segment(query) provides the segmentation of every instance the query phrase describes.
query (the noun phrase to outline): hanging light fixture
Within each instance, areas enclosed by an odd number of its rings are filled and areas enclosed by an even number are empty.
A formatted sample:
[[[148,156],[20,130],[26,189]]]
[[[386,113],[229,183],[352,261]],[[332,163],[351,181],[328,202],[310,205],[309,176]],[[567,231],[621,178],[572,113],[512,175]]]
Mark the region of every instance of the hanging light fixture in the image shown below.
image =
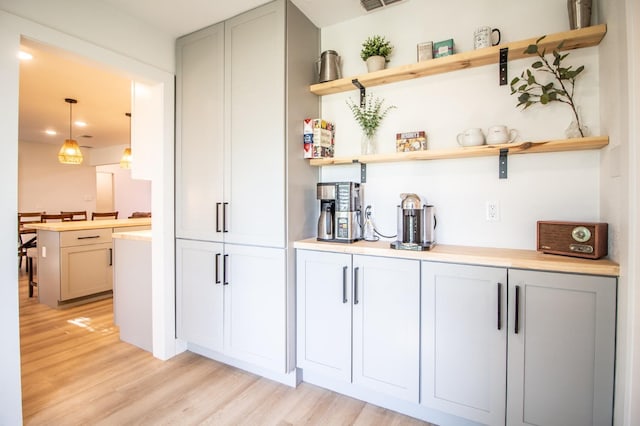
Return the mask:
[[[131,149],[129,145],[124,151],[120,161],[120,167],[126,169],[131,169],[132,159]],[[129,117],[129,143],[130,145],[131,135],[131,113],[125,113],[126,116]]]
[[[81,164],[83,160],[83,156],[81,152],[77,142],[72,138],[72,105],[78,102],[77,100],[69,98],[65,98],[65,102],[69,103],[70,112],[69,127],[69,139],[66,139],[61,148],[58,154],[58,159],[60,163],[65,164]]]

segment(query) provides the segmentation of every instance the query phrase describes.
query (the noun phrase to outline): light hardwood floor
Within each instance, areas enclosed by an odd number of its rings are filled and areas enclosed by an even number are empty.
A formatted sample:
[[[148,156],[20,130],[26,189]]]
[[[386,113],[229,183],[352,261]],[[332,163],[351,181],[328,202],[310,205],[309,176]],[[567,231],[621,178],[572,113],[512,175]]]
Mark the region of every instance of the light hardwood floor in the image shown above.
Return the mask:
[[[294,389],[188,352],[163,362],[137,347],[120,341],[117,327],[113,323],[112,298],[63,310],[52,309],[28,297],[26,275],[22,270],[19,283],[23,413],[24,425],[124,425],[137,424],[160,425],[190,425],[199,424],[222,425],[429,425],[424,422],[304,383]]]

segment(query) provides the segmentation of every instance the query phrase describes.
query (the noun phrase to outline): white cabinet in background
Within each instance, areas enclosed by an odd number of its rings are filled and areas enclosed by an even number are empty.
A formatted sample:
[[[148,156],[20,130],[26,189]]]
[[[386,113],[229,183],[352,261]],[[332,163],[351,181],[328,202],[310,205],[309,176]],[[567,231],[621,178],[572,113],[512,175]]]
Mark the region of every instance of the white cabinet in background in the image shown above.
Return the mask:
[[[422,351],[421,404],[448,413],[484,424],[495,425],[504,424],[505,413],[507,352],[507,269],[500,268],[431,262],[422,262],[422,293],[421,298],[422,320]]]
[[[297,250],[298,294],[298,365],[304,372],[324,375],[343,383],[351,383],[358,388],[393,396],[399,399],[417,403],[419,390],[419,323],[420,261]]]
[[[507,425],[554,425],[571,426],[594,425],[611,425],[613,417],[613,390],[615,346],[616,278],[520,270],[509,270],[509,296]]]

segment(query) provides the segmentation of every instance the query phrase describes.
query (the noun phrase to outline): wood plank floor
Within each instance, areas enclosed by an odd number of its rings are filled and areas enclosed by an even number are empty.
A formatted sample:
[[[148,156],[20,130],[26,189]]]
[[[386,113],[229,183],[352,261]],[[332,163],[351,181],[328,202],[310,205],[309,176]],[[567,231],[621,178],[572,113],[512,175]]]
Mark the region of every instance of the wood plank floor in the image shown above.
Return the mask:
[[[23,412],[24,425],[201,425],[429,425],[424,422],[304,383],[294,389],[188,352],[163,362],[137,347],[120,341],[118,329],[113,323],[112,298],[62,310],[51,309],[28,297],[26,275],[22,270],[19,282]]]

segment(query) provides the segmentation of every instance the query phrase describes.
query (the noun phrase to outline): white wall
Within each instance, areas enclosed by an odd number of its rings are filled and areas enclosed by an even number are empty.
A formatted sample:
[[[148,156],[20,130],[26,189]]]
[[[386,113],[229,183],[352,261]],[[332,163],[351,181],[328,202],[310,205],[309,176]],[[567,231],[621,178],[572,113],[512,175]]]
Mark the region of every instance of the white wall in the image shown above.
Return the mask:
[[[114,190],[114,210],[119,212],[119,218],[127,218],[135,211],[146,212],[151,211],[151,182],[146,180],[131,179],[131,169],[121,169],[118,163],[113,165],[97,166],[97,171],[105,172],[113,174]]]
[[[597,221],[601,218],[599,207],[599,151],[511,156],[508,161],[508,180],[498,180],[498,158],[487,158],[369,165],[364,202],[373,206],[374,222],[384,234],[396,234],[396,206],[401,192],[415,192],[435,206],[438,223],[436,238],[439,243],[450,244],[535,249],[536,220],[564,220]],[[571,109],[563,104],[530,107],[526,112],[516,108],[517,98],[510,95],[509,86],[498,86],[498,64],[371,88],[367,91],[385,99],[385,103],[397,106],[385,119],[379,132],[379,152],[395,152],[395,133],[422,129],[428,133],[429,149],[457,148],[456,135],[469,127],[487,128],[498,123],[518,129],[521,140],[565,139],[564,131],[572,119]],[[454,38],[456,52],[472,50],[473,30],[478,26],[487,25],[501,29],[503,41],[513,41],[569,30],[566,2],[555,0],[543,0],[523,13],[523,3],[509,0],[485,0],[479,1],[451,0],[435,6],[432,2],[412,1],[322,29],[322,50],[333,49],[342,55],[344,76],[366,73],[366,66],[359,56],[362,41],[376,33],[386,36],[395,47],[389,67],[416,62],[416,43]],[[585,64],[586,71],[579,78],[575,98],[581,108],[583,119],[595,135],[599,134],[599,76],[597,47],[570,52],[567,62],[576,65]],[[358,154],[361,133],[346,104],[347,97],[357,100],[358,90],[322,97],[322,117],[336,122],[336,156]],[[322,167],[322,181],[358,179],[357,166]],[[499,202],[500,222],[486,222],[486,201]],[[509,62],[509,81],[534,61],[528,59]]]
[[[1,0],[0,5],[0,111],[0,137],[4,152],[0,159],[0,192],[5,208],[0,210],[0,229],[3,235],[15,235],[0,242],[0,336],[3,346],[0,357],[0,424],[21,424],[20,355],[18,325],[18,275],[16,258],[17,224],[18,104],[19,63],[16,54],[19,49],[20,37],[24,36],[68,51],[119,71],[133,80],[165,85],[165,92],[162,127],[162,137],[156,141],[158,153],[157,167],[153,172],[152,201],[154,238],[152,244],[152,268],[153,284],[152,295],[154,326],[154,355],[164,359],[175,353],[173,305],[174,296],[173,203],[173,100],[174,39],[143,22],[123,15],[104,2],[93,0],[64,0],[56,3],[43,0]]]

